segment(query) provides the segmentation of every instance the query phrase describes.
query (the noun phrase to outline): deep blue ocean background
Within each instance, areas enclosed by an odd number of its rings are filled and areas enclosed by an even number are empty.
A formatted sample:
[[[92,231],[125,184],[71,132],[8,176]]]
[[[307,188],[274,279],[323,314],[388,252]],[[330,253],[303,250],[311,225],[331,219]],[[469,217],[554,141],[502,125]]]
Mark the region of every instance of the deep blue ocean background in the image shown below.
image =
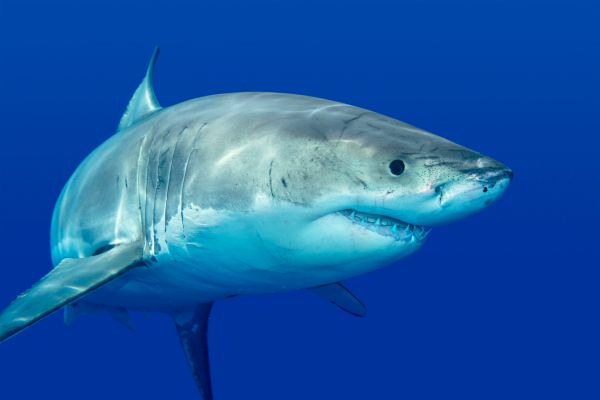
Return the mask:
[[[368,306],[369,314],[365,319],[353,318],[311,294],[300,292],[231,299],[216,304],[210,334],[215,399],[600,399],[599,305],[600,141],[600,6],[597,1],[509,0],[298,1],[64,1],[0,0],[0,216],[1,220],[0,305],[4,305],[50,270],[49,233],[51,212],[61,188],[81,160],[112,133],[143,73],[154,45],[162,47],[155,78],[156,95],[163,106],[214,93],[242,91],[271,91],[300,93],[350,103],[406,121],[501,160],[515,170],[514,182],[502,200],[477,216],[434,230],[424,248],[399,264],[346,282]],[[0,399],[198,399],[171,321],[163,315],[134,315],[137,331],[132,334],[106,317],[87,317],[66,329],[60,313],[50,317],[0,347]]]

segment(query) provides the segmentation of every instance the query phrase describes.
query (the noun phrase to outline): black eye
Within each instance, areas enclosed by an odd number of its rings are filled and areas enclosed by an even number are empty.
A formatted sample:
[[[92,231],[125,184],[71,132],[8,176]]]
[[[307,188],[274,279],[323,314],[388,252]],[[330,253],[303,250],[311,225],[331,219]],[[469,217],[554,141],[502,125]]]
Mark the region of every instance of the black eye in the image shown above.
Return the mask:
[[[390,163],[389,167],[390,171],[392,174],[397,176],[403,173],[405,169],[405,165],[403,161],[401,160],[395,160]]]

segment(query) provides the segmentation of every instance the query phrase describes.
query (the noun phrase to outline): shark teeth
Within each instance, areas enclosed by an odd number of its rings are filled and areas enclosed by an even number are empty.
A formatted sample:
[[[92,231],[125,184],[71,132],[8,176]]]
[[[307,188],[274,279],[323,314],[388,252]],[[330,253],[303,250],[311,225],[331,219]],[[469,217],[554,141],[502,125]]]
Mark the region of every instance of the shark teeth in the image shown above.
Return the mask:
[[[418,240],[424,240],[430,231],[430,229],[422,226],[414,225],[389,217],[361,212],[350,209],[347,209],[337,212],[344,216],[354,223],[381,235],[391,237],[396,241],[407,240],[414,238]]]

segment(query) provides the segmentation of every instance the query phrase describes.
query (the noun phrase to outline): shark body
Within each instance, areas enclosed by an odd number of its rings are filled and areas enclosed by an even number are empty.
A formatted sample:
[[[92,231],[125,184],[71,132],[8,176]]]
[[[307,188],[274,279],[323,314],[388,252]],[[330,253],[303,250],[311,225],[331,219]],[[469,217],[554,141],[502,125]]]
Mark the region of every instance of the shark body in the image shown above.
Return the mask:
[[[365,315],[364,305],[339,282],[395,262],[421,248],[431,227],[456,220],[482,210],[501,196],[512,178],[512,172],[501,163],[435,135],[375,112],[323,99],[279,93],[232,93],[199,98],[162,109],[156,100],[151,83],[156,51],[144,79],[132,98],[116,134],[95,150],[76,170],[61,193],[52,220],[52,257],[55,269],[17,299],[0,315],[0,340],[4,340],[63,306],[67,323],[83,312],[105,310],[127,325],[127,310],[161,311],[172,315],[198,387],[205,399],[212,399],[206,337],[208,317],[214,301],[233,296],[309,288],[354,315]]]

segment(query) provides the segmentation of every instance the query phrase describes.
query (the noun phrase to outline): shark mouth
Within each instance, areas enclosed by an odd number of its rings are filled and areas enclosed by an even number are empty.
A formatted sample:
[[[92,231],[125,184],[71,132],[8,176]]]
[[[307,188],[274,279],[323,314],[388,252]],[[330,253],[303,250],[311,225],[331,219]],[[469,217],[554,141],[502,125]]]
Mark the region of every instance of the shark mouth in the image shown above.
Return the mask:
[[[386,216],[361,212],[351,209],[345,209],[337,212],[341,215],[349,219],[352,223],[357,224],[366,229],[374,232],[380,235],[390,237],[396,241],[405,241],[414,238],[420,241],[424,240],[432,228],[410,224],[400,220]]]

